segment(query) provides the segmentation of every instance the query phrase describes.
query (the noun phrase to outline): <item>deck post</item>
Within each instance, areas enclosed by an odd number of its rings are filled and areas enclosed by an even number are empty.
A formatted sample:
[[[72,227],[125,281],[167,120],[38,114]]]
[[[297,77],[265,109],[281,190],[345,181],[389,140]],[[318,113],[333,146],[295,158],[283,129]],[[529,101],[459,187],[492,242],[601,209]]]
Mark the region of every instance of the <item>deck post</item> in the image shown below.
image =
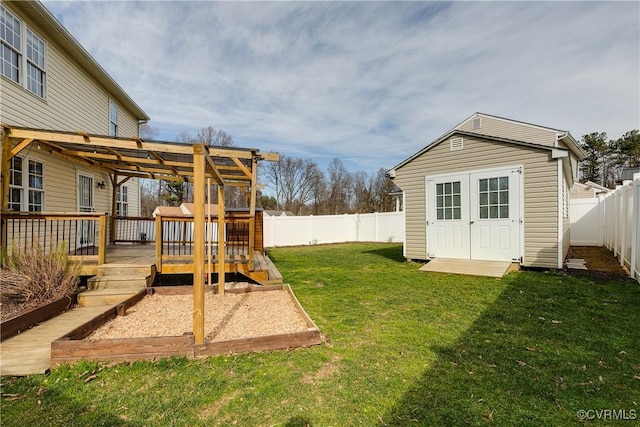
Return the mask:
[[[254,262],[255,240],[255,233],[256,213],[255,215],[256,206],[257,188],[256,190],[257,180],[257,164],[258,166],[257,158],[254,151],[254,155],[252,159],[251,178],[250,201],[249,237],[248,259],[249,265],[249,271],[254,271]]]
[[[218,271],[218,295],[224,295],[225,287],[225,265],[226,261],[225,256],[225,207],[224,186],[221,184],[217,185],[218,191],[218,259],[217,263]]]
[[[116,220],[117,190],[118,186],[117,185],[118,176],[116,172],[115,174],[109,175],[111,182],[112,186],[111,203],[111,212],[110,243],[114,244],[116,236]]]
[[[205,191],[204,187],[205,175],[205,169],[204,146],[199,144],[193,146],[193,164],[194,186],[194,229],[193,233],[194,241],[194,249],[193,298],[193,331],[195,344],[202,344],[204,341],[204,313],[205,247],[204,201]]]
[[[1,185],[0,190],[1,194],[0,197],[1,201],[0,210],[3,211],[8,210],[10,175],[11,177],[10,164],[11,166],[10,159],[11,143],[7,133],[8,129],[3,127],[2,132],[2,146],[0,166],[1,170]],[[0,240],[0,247],[2,253],[6,253],[7,247],[7,222],[3,215],[1,219]]]
[[[157,213],[155,220],[155,250],[156,272],[162,272],[162,260],[163,238],[163,233],[162,218],[160,213]]]
[[[106,263],[107,241],[107,214],[104,214],[99,217],[99,223],[98,246],[98,260],[97,264],[102,265]]]

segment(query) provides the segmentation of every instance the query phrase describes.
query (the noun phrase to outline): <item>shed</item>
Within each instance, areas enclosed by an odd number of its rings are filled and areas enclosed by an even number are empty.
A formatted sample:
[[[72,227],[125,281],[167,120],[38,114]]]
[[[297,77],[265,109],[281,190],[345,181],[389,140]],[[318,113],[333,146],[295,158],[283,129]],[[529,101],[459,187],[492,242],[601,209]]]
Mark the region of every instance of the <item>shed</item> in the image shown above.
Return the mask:
[[[439,138],[391,169],[388,174],[404,192],[405,222],[405,236],[404,255],[407,259],[428,260],[436,257],[481,260],[512,261],[526,267],[561,268],[570,244],[569,191],[577,177],[578,163],[585,155],[576,140],[567,131],[480,113],[475,113]]]

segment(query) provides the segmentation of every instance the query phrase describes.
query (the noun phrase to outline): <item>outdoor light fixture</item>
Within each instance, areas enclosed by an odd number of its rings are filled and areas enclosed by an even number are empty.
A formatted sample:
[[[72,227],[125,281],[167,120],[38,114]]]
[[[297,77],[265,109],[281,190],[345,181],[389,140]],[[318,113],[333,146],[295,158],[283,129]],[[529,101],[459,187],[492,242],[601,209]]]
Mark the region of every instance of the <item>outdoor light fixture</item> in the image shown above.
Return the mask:
[[[97,188],[104,189],[105,187],[105,182],[103,181],[99,182],[97,182],[96,185]]]

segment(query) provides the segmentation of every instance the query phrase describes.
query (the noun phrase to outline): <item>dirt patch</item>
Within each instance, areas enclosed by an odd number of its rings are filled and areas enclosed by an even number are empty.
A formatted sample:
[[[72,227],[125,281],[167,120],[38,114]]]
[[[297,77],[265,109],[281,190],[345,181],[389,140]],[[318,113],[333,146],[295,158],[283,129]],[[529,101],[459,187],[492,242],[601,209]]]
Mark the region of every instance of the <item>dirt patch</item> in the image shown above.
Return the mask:
[[[325,364],[313,375],[309,374],[304,375],[300,382],[303,384],[310,384],[316,381],[321,380],[335,373],[339,369],[336,365],[340,358],[336,356],[333,356],[330,361]]]
[[[286,289],[272,291],[221,295],[207,294],[205,298],[205,341],[214,342],[307,331],[308,326]],[[125,316],[118,316],[105,324],[88,337],[89,340],[171,336],[179,336],[192,331],[193,321],[193,295],[150,295],[143,298],[139,303],[128,309]]]
[[[569,270],[571,274],[606,279],[618,279],[622,280],[628,278],[628,274],[620,265],[619,261],[614,257],[613,253],[604,247],[596,247],[572,246],[569,251],[567,258],[584,259],[588,270]]]

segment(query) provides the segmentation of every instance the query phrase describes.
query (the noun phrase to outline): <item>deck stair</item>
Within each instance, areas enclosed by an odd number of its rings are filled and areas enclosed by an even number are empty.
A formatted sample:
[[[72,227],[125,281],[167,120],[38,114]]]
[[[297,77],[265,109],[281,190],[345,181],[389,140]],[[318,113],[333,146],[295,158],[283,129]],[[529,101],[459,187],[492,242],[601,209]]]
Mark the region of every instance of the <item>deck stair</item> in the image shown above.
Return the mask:
[[[152,285],[156,272],[154,265],[126,264],[106,264],[98,267],[98,274],[88,280],[87,285],[88,290],[79,295],[78,300],[79,304],[85,306],[104,305],[113,304],[132,296],[141,290]]]

